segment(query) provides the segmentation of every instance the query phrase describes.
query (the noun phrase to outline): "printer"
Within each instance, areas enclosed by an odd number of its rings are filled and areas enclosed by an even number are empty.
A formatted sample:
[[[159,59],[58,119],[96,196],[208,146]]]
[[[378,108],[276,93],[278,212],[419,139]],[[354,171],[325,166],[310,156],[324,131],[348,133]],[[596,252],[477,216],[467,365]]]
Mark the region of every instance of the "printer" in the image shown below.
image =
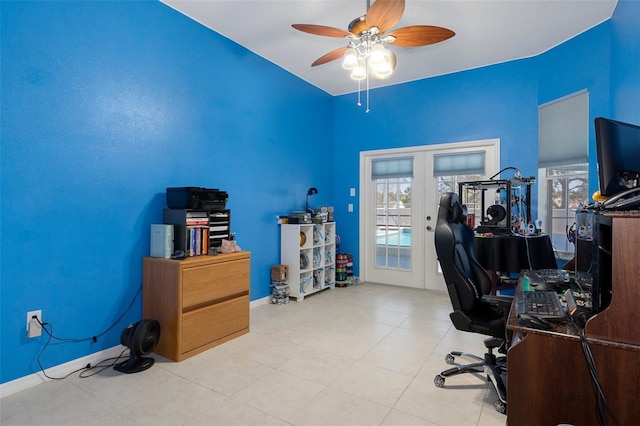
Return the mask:
[[[197,209],[220,210],[225,210],[228,195],[226,191],[222,191],[216,188],[190,187],[168,187],[166,190],[166,198],[168,209]]]

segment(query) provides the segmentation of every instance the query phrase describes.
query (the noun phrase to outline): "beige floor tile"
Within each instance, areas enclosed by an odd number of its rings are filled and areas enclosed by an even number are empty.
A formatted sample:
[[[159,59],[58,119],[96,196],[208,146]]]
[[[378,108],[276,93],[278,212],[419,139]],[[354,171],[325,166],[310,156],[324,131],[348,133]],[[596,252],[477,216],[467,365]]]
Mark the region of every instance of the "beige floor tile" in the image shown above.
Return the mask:
[[[117,411],[129,418],[133,419],[137,424],[146,425],[185,425],[196,416],[196,413],[178,404],[169,401],[156,399],[151,395],[123,407]]]
[[[405,348],[407,350],[415,350],[421,352],[432,353],[437,346],[442,338],[441,336],[433,334],[428,334],[420,332],[401,328],[397,328],[385,338],[384,343]]]
[[[263,425],[284,426],[286,423],[279,419],[247,405],[227,397],[217,400],[215,404],[211,404],[206,412],[201,412],[189,421],[187,425],[191,426],[204,425],[244,426],[249,425]]]
[[[412,377],[362,362],[358,362],[350,369],[332,383],[330,387],[371,401],[389,407],[393,407],[411,381]]]
[[[478,385],[461,384],[438,389],[431,380],[415,379],[404,393],[394,408],[405,413],[436,423],[444,425],[455,425],[460,426],[477,425],[481,414],[488,384]]]
[[[278,305],[262,304],[251,310],[251,332],[181,362],[173,362],[155,354],[156,364],[145,372],[127,375],[108,369],[88,379],[73,377],[60,382],[52,382],[0,399],[0,422],[3,426],[60,425],[128,426],[136,424],[209,425],[339,426],[343,425],[428,426],[504,426],[507,417],[496,412],[493,405],[498,396],[482,374],[468,374],[447,378],[445,388],[437,388],[433,383],[434,376],[449,367],[443,357],[451,350],[467,351],[479,355],[484,353],[483,336],[455,330],[448,317],[451,308],[447,293],[372,284],[359,284],[322,292],[300,302]]]
[[[114,412],[98,418],[88,424],[88,426],[135,426],[140,424],[120,412]]]
[[[82,425],[113,412],[113,408],[104,402],[82,390],[70,382],[47,382],[32,390],[27,390],[1,399],[1,411],[0,423],[4,426],[17,425],[21,426],[34,425]]]
[[[389,408],[350,394],[327,388],[314,398],[294,415],[289,419],[289,423],[296,426],[315,426],[326,425],[357,426],[380,425],[389,411]]]
[[[207,388],[229,396],[271,372],[274,369],[245,358],[224,353],[217,353],[215,357],[203,354],[179,363],[172,363],[168,368],[177,376]]]
[[[239,391],[232,398],[282,420],[286,420],[320,393],[325,388],[315,383],[281,371],[275,370]]]
[[[430,353],[426,352],[421,352],[417,350],[407,350],[406,348],[382,342],[362,357],[362,362],[413,377],[418,373],[426,361],[429,357]]]
[[[396,410],[392,410],[383,421],[382,426],[441,426],[436,423],[431,422]]]
[[[333,382],[353,365],[355,361],[342,357],[315,350],[308,350],[290,359],[278,368],[283,371],[325,386]]]
[[[264,336],[256,334],[251,340],[245,342],[245,344],[236,350],[230,352],[230,356],[245,358],[252,361],[274,368],[278,367],[305,350],[305,347],[282,339],[274,335],[270,336]]]

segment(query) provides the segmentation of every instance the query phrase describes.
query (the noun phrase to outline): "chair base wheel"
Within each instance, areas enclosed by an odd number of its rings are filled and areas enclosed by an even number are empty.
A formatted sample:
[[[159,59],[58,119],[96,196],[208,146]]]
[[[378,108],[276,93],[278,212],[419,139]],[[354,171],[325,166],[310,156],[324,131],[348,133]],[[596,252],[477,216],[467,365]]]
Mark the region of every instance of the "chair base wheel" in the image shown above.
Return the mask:
[[[507,410],[507,406],[506,403],[500,400],[497,401],[493,403],[496,410],[497,411],[502,414],[506,414]]]
[[[448,354],[445,356],[445,360],[446,364],[453,365],[455,360],[455,358],[452,354]]]
[[[436,387],[440,387],[440,388],[444,387],[445,382],[445,378],[444,377],[440,375],[436,375],[434,379],[434,383]]]

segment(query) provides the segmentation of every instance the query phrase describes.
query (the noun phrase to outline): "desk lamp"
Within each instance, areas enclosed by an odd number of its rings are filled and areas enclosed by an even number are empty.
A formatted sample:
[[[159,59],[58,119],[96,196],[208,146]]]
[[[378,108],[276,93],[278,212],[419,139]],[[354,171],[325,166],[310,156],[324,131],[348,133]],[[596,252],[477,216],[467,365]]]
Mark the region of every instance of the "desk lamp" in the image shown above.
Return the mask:
[[[317,194],[318,192],[317,188],[313,187],[310,187],[307,192],[306,201],[306,211],[312,214],[314,213],[312,209],[309,208],[308,197]]]

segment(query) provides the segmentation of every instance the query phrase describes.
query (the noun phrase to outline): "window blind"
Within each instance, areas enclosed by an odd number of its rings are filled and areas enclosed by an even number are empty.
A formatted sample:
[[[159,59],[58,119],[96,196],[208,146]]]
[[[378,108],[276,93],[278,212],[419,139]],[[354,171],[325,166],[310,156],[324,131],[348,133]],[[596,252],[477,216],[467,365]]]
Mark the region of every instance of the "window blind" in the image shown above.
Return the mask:
[[[539,108],[539,144],[538,167],[545,168],[554,166],[587,163],[588,159],[589,115],[589,99],[588,92],[584,91],[541,106]]]
[[[433,169],[435,177],[441,176],[462,175],[469,175],[476,174],[485,175],[486,151],[472,151],[470,152],[443,154],[433,154],[434,165]]]
[[[409,157],[402,157],[382,159],[372,159],[372,179],[383,179],[407,177],[413,178],[413,156]]]

